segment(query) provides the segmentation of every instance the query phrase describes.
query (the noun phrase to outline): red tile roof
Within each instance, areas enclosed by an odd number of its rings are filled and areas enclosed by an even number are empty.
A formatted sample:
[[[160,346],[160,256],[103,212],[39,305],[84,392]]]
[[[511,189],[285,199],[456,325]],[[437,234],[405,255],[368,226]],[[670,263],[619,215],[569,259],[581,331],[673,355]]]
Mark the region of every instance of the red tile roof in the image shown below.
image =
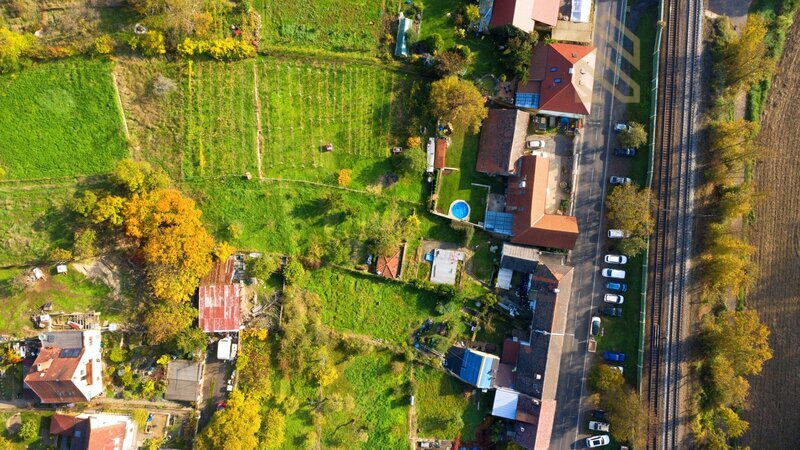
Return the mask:
[[[47,347],[41,349],[30,372],[26,376],[24,381],[40,399],[42,403],[61,403],[84,402],[88,400],[72,380],[79,366],[84,349],[75,349],[77,356],[61,357],[62,349],[57,347]]]
[[[591,46],[557,43],[550,44],[539,44],[533,49],[528,75],[528,80],[518,86],[517,93],[540,93],[539,110],[581,115],[590,115],[596,57],[595,48]]]
[[[490,174],[507,175],[516,173],[516,162],[523,153],[530,115],[529,113],[513,109],[490,109],[481,129],[479,147],[476,166],[477,171]]]
[[[506,194],[507,210],[514,214],[511,243],[570,250],[574,247],[578,234],[577,218],[570,216],[545,214],[545,208],[549,170],[549,159],[537,156],[527,155],[520,158],[521,163],[519,174],[508,178],[508,186]]]
[[[543,23],[552,27],[557,25],[560,0],[535,0],[532,9],[532,19],[537,22]]]
[[[435,150],[434,169],[441,169],[445,167],[446,153],[448,144],[446,139],[440,138],[436,140]]]
[[[402,256],[402,249],[399,249],[393,256],[389,257],[381,256],[377,258],[376,265],[376,273],[384,278],[397,279],[400,275]]]
[[[56,413],[51,418],[49,433],[55,435],[65,434],[65,433],[69,434],[76,425],[86,420],[87,419],[81,419],[75,416]]]
[[[101,427],[92,426],[92,421],[90,418],[90,425],[86,450],[117,450],[121,449],[125,438],[126,431],[126,427],[124,423],[119,423]]]
[[[225,332],[238,331],[241,324],[241,313],[240,286],[233,282],[235,258],[232,256],[225,261],[215,263],[210,273],[201,280],[198,297],[199,321],[199,327],[205,332]]]

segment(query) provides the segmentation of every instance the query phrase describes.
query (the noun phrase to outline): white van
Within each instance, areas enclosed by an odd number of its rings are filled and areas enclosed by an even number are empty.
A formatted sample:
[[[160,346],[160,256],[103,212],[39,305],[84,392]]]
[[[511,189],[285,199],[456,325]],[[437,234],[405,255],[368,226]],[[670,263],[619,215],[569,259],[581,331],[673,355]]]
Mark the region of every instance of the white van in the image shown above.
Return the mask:
[[[630,237],[631,233],[628,231],[623,230],[619,229],[609,229],[608,232],[608,237],[614,239],[626,238]]]
[[[624,279],[626,275],[625,271],[621,270],[606,268],[601,271],[602,276],[607,278]]]

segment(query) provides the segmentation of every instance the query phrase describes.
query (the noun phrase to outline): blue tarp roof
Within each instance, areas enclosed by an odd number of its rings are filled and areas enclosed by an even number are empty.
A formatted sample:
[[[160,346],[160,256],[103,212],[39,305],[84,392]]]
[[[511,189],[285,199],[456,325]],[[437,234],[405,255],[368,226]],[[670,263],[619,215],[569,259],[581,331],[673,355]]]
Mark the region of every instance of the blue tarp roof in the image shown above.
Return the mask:
[[[489,358],[474,352],[468,349],[465,353],[459,376],[467,382],[481,389],[487,389],[491,387],[492,372],[492,362]]]
[[[509,213],[493,211],[487,211],[484,221],[484,226],[487,231],[510,236],[512,234],[513,214]]]

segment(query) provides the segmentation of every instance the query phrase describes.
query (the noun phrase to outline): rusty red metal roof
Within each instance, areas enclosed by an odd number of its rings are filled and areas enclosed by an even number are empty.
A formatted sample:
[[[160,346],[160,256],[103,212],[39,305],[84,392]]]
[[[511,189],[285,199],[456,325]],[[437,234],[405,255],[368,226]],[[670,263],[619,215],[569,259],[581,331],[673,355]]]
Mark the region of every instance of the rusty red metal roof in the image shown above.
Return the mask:
[[[490,174],[508,175],[516,172],[516,162],[523,153],[530,115],[529,113],[513,109],[490,109],[481,129],[476,167],[477,171]]]
[[[199,327],[205,332],[231,332],[239,330],[241,323],[241,309],[240,286],[233,282],[235,259],[233,255],[225,261],[215,263],[211,271],[201,282],[198,293]]]
[[[437,138],[435,146],[435,150],[434,169],[441,169],[445,167],[446,154],[447,148],[447,140],[442,138]]]

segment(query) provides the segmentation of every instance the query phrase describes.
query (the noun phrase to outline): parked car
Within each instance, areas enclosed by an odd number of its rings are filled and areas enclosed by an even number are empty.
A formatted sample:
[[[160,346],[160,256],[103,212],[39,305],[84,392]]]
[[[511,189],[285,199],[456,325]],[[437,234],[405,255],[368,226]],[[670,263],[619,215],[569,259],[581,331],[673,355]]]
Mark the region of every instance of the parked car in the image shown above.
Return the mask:
[[[599,435],[587,438],[586,439],[586,444],[588,448],[595,448],[605,446],[610,443],[610,439],[608,435]]]
[[[600,317],[596,316],[593,316],[591,320],[590,332],[591,336],[596,336],[600,334],[601,321]]]
[[[605,422],[594,421],[590,421],[589,424],[589,429],[592,431],[605,432],[609,432],[609,424]]]
[[[627,185],[632,183],[632,179],[625,177],[614,176],[610,176],[609,183],[613,185]]]
[[[624,279],[626,274],[624,270],[620,270],[607,268],[601,271],[602,276],[607,278]]]
[[[591,415],[591,417],[599,421],[607,421],[606,411],[602,410],[592,410]]]
[[[617,148],[613,151],[616,156],[627,157],[635,157],[636,153],[636,149],[634,148]]]
[[[614,128],[614,131],[617,133],[626,132],[630,131],[630,127],[628,124],[622,123],[617,123]]]
[[[600,310],[603,315],[614,317],[621,317],[622,315],[622,308],[614,307],[607,307]]]
[[[623,255],[606,254],[604,259],[606,263],[611,264],[626,264],[627,262],[627,257]]]
[[[609,229],[608,232],[608,237],[614,239],[628,238],[631,234],[630,232],[626,230],[616,229]]]
[[[620,292],[627,292],[628,288],[628,287],[627,283],[623,282],[618,282],[610,281],[605,284],[606,289],[613,291]]]
[[[604,300],[606,303],[619,304],[623,304],[624,300],[623,296],[618,294],[606,293],[604,296]]]
[[[610,365],[608,366],[612,369],[620,372],[620,374],[624,374],[624,368],[621,366]]]
[[[602,354],[604,360],[608,362],[616,362],[620,363],[625,361],[625,354],[620,352],[612,351],[607,351]]]
[[[546,143],[542,140],[530,140],[532,141],[527,141],[526,146],[530,149],[535,149],[544,148]]]

